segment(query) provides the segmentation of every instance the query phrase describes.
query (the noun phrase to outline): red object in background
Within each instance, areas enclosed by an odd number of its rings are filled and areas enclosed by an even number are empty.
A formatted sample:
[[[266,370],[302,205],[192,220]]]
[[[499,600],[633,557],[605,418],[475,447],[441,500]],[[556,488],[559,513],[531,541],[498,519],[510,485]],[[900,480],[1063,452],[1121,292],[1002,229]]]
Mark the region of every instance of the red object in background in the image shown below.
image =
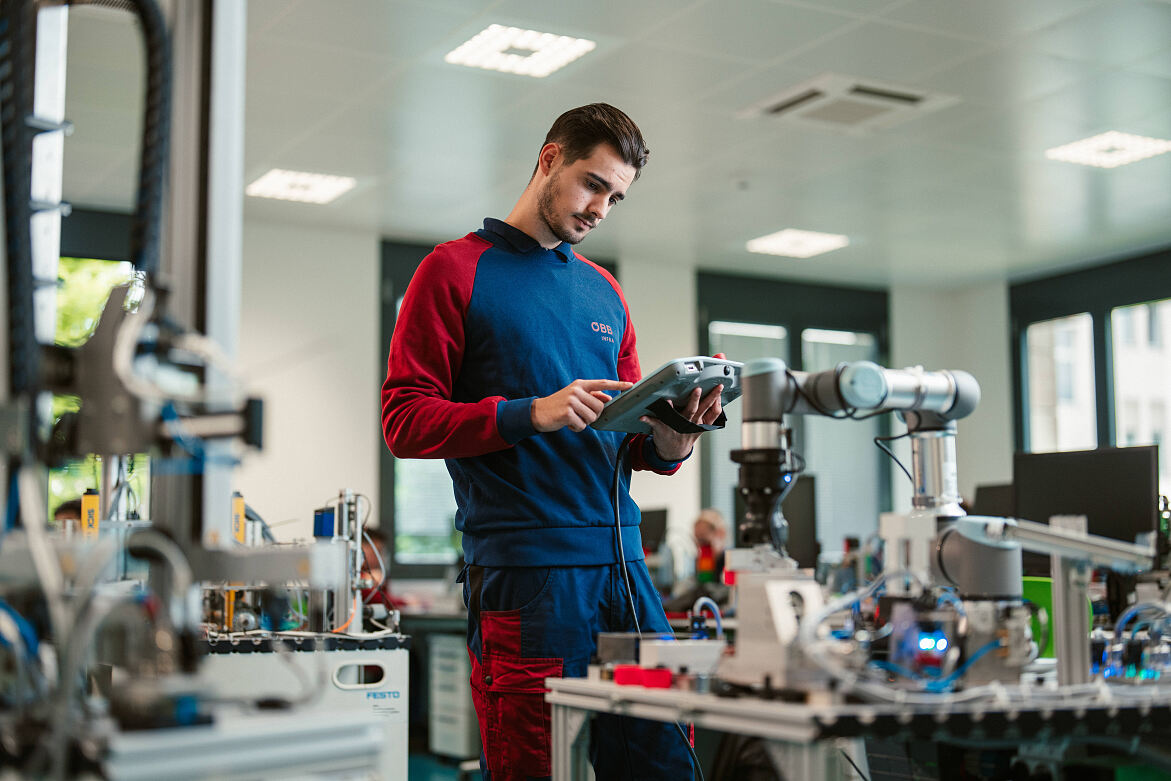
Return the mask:
[[[408,600],[397,597],[390,593],[387,586],[380,590],[376,591],[369,589],[364,589],[361,593],[364,604],[384,604],[393,609],[400,609],[411,605],[412,603]]]
[[[723,581],[725,585],[732,586],[736,585],[736,573],[737,572],[725,569],[723,573]]]
[[[714,551],[711,545],[702,545],[699,549],[697,557],[696,568],[696,578],[699,583],[711,583],[715,581],[716,559]]]
[[[671,670],[665,668],[645,669],[636,665],[629,664],[625,665],[615,665],[613,681],[618,685],[631,685],[642,686],[646,688],[670,688],[673,678]]]

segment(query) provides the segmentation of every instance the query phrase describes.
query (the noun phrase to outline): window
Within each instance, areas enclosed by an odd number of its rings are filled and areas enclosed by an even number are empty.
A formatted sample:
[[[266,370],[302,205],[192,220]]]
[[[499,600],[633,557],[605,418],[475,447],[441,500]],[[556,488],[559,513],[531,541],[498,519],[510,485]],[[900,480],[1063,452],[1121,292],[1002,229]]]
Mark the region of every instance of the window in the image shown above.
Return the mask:
[[[1115,331],[1113,349],[1113,385],[1115,398],[1116,426],[1119,445],[1160,445],[1159,459],[1161,491],[1166,494],[1171,488],[1171,453],[1165,453],[1162,447],[1165,425],[1165,411],[1171,400],[1171,350],[1164,348],[1159,329],[1171,313],[1171,299],[1114,308],[1111,313],[1112,323],[1134,320],[1148,339],[1128,343]]]
[[[841,361],[863,360],[884,361],[887,318],[887,293],[878,291],[702,273],[697,278],[700,318],[700,348],[706,355],[722,351],[731,359],[745,362],[762,357],[780,358],[795,370],[812,371],[831,368]],[[889,429],[891,416],[879,416],[870,421],[841,421],[809,416],[793,416],[788,421],[794,430],[794,447],[805,458],[807,473],[814,476],[817,537],[826,559],[837,559],[845,536],[864,537],[876,529],[879,512],[890,509],[890,464],[870,440]],[[740,404],[732,404],[727,411],[729,421],[724,430],[703,437],[702,503],[719,509],[734,520],[739,467],[728,458],[731,451],[740,448]]]
[[[873,443],[873,439],[883,434],[881,418],[846,422],[815,416],[807,416],[801,421],[805,431],[803,453],[809,472],[816,476],[815,489],[818,536],[823,553],[828,558],[837,558],[842,550],[842,541],[848,537],[864,538],[875,530],[881,507],[880,484],[885,456]],[[803,369],[809,372],[831,369],[841,362],[879,361],[877,341],[871,333],[807,328],[802,331]]]
[[[1017,418],[1017,448],[1027,451],[1158,444],[1161,493],[1171,493],[1171,453],[1164,454],[1167,404],[1171,401],[1171,351],[1166,348],[1171,311],[1171,249],[1152,254],[1014,285],[1010,288]]]
[[[130,281],[135,276],[130,262],[95,259],[62,257],[59,262],[58,270],[56,343],[70,347],[80,347],[92,336],[112,288]],[[149,481],[149,459],[146,454],[113,457],[105,464],[101,455],[90,455],[49,470],[48,514],[50,519],[62,503],[78,498],[88,489],[97,489],[101,484],[103,467],[111,468],[117,492],[112,498],[117,507],[130,518],[148,517]],[[77,412],[81,400],[74,396],[53,396],[53,417],[55,421],[65,414]]]
[[[389,543],[390,566],[396,577],[440,577],[462,556],[459,536],[454,528],[455,502],[453,488],[443,459],[396,459],[383,444],[380,449],[380,491],[382,506],[379,514]],[[391,337],[404,292],[419,263],[431,250],[431,246],[384,242],[382,249],[382,300],[380,373],[385,375]]]
[[[1093,369],[1092,319],[1087,313],[1031,324],[1026,331],[1026,359],[1028,383],[1028,414],[1031,449],[1035,451],[1063,451],[1093,448],[1096,442],[1096,413]]]
[[[701,449],[711,485],[716,487],[706,505],[718,509],[725,519],[734,519],[736,515],[736,489],[738,481],[738,465],[729,458],[732,451],[740,448],[741,406],[735,403],[726,408],[727,423],[724,429],[711,432],[701,438]],[[709,324],[708,332],[710,353],[723,353],[733,360],[744,362],[758,358],[779,357],[787,360],[789,354],[788,335],[784,326],[728,321],[715,321]]]

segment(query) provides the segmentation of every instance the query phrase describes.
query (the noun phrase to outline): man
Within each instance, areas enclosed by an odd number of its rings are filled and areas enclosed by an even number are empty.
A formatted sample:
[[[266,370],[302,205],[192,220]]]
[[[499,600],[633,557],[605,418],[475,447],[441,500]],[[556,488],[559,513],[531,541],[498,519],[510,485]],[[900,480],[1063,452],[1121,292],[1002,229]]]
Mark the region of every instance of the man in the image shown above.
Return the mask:
[[[690,453],[698,435],[681,435],[655,419],[646,419],[654,433],[633,439],[621,465],[618,496],[610,489],[622,435],[590,428],[611,393],[629,388],[640,376],[634,332],[620,287],[610,275],[572,250],[625,196],[649,156],[639,129],[623,112],[607,104],[592,104],[562,114],[548,133],[529,183],[506,220],[485,219],[483,229],[438,247],[422,261],[404,296],[391,344],[387,378],[382,389],[384,435],[397,457],[443,457],[453,478],[467,566],[461,577],[469,613],[468,645],[472,663],[471,685],[485,751],[480,759],[486,780],[544,778],[550,775],[550,718],[544,699],[546,676],[584,676],[599,632],[634,630],[618,548],[624,552],[638,625],[645,633],[671,631],[642,558],[637,509],[627,490],[631,468],[671,474]],[[687,747],[675,726],[602,716],[593,723],[591,756],[598,779],[691,778]],[[720,414],[718,387],[704,398],[695,393],[679,411],[693,422],[712,423]],[[621,521],[621,547],[616,542],[614,501]]]

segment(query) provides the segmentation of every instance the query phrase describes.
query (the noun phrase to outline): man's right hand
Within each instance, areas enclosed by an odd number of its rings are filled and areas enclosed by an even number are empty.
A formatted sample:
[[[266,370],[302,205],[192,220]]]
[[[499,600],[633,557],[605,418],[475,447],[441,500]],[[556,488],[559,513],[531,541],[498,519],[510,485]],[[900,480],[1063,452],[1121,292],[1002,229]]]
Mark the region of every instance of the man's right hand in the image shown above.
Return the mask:
[[[535,399],[531,405],[531,418],[534,428],[539,432],[552,432],[567,426],[573,431],[578,432],[583,430],[596,420],[604,405],[611,397],[603,391],[622,391],[634,386],[631,382],[598,379],[590,380],[579,379],[564,388],[549,396]]]

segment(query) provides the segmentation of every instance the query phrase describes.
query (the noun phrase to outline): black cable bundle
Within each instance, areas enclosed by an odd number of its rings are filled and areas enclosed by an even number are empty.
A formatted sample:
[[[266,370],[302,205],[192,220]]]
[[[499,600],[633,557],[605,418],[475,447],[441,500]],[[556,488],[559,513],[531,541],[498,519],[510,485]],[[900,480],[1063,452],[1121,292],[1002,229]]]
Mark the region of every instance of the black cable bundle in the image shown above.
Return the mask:
[[[133,11],[142,25],[146,57],[146,87],[138,190],[131,232],[132,257],[135,268],[151,276],[155,274],[159,263],[162,203],[169,155],[172,69],[170,40],[163,15],[155,0],[74,0],[75,6],[84,4]]]
[[[32,112],[35,47],[35,5],[19,0],[1,0],[0,5],[0,143],[2,147],[8,295],[8,354],[10,391],[13,397],[36,393],[40,350],[34,328],[34,288],[31,243],[31,168],[33,130],[26,123]]]
[[[40,351],[34,328],[34,292],[36,284],[32,266],[31,231],[32,204],[31,199],[32,143],[37,130],[31,127],[33,100],[37,5],[29,0],[0,0],[0,146],[3,156],[3,179],[7,262],[10,393],[14,396],[34,395],[39,387]],[[154,0],[80,0],[74,4],[90,4],[133,11],[142,25],[146,52],[146,92],[138,192],[131,237],[134,266],[150,275],[158,269],[163,191],[169,152],[171,75],[170,43],[163,14]]]

